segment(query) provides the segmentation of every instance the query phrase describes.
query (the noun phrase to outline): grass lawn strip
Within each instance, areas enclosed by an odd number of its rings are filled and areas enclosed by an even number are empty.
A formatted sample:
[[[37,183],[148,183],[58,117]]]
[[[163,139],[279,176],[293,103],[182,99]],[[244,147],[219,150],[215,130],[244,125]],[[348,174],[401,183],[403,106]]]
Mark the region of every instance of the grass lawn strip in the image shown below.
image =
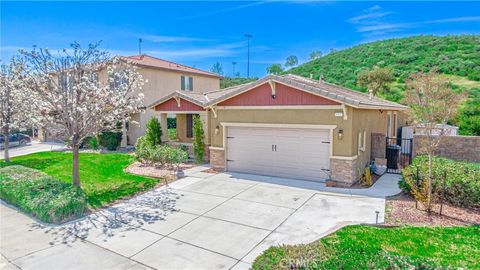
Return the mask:
[[[162,180],[154,178],[139,176],[127,173],[124,170],[129,164],[135,161],[134,156],[128,154],[118,153],[105,154],[87,153],[81,153],[79,158],[80,166],[80,178],[82,189],[85,192],[89,205],[94,208],[99,208],[115,201],[155,187]],[[72,154],[65,152],[42,152],[13,158],[11,163],[0,162],[0,167],[15,165],[20,165],[39,170],[49,175],[66,183],[72,183]]]
[[[414,227],[382,228],[356,225],[345,227],[333,234],[312,243],[303,245],[271,247],[255,260],[252,269],[287,269],[294,265],[301,269],[404,269],[413,267],[425,269],[456,268],[478,269],[480,258],[480,226],[458,227]]]

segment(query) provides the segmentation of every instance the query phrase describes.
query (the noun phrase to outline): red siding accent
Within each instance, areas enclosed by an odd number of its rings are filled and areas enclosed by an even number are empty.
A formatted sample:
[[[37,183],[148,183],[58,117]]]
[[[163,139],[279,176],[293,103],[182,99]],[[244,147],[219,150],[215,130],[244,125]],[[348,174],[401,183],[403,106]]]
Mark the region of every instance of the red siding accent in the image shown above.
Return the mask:
[[[282,84],[276,83],[276,98],[272,99],[272,92],[269,84],[265,83],[253,89],[224,101],[218,104],[220,106],[267,106],[290,105],[339,105],[339,103],[328,99],[305,92]]]
[[[182,99],[180,101],[180,107],[177,106],[177,101],[173,98],[170,99],[162,103],[155,106],[155,111],[201,111],[205,110],[202,107],[195,104],[189,101]]]

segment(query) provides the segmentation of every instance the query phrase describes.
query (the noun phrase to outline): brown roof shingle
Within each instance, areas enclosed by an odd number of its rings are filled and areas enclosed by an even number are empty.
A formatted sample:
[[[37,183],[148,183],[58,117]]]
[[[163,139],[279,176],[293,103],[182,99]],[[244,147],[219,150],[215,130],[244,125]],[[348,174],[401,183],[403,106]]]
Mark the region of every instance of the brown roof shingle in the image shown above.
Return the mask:
[[[269,75],[259,80],[252,82],[223,89],[206,92],[202,94],[190,93],[191,92],[178,91],[150,105],[153,106],[176,96],[185,98],[201,106],[206,107],[217,104],[231,97],[265,83],[271,80],[280,83],[303,90],[304,91],[323,96],[328,98],[358,108],[377,109],[388,109],[403,110],[408,108],[406,106],[375,97],[371,98],[366,94],[329,83],[310,79],[291,74],[284,75]]]
[[[146,55],[136,55],[134,56],[126,56],[120,58],[127,60],[133,64],[141,66],[157,68],[177,71],[182,72],[207,76],[220,78],[223,77],[218,74],[202,70],[184,65]]]

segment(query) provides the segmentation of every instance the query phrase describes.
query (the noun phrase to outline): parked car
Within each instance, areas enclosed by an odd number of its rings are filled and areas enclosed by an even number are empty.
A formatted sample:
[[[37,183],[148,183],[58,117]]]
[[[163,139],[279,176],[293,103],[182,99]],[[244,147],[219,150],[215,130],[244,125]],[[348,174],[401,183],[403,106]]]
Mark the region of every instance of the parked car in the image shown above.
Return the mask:
[[[19,133],[9,134],[9,145],[10,147],[17,146],[23,146],[29,143],[31,143],[31,139],[29,136]],[[4,148],[4,134],[0,135],[0,148]]]

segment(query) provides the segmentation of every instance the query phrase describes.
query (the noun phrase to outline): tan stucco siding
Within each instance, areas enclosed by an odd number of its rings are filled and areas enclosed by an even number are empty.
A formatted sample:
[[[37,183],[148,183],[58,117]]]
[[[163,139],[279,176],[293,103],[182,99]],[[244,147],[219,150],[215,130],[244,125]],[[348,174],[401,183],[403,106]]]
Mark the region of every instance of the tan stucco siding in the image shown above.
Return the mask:
[[[193,77],[193,92],[201,93],[207,91],[219,89],[220,82],[219,78],[190,74],[184,74],[180,72],[149,68],[139,68],[138,71],[142,75],[146,82],[142,89],[142,93],[144,94],[144,105],[147,106],[172,92],[180,90],[181,86],[181,76],[184,75]],[[135,142],[137,138],[144,135],[146,123],[150,118],[154,116],[158,118],[160,117],[158,112],[156,112],[150,108],[147,108],[145,112],[139,115],[137,120],[139,124],[128,131],[129,141]]]
[[[358,156],[357,161],[358,159],[359,168],[364,168],[366,164],[370,161],[371,147],[371,133],[386,133],[386,124],[387,112],[383,111],[383,113],[377,110],[354,109],[352,117],[353,119],[352,129],[353,143],[353,150]],[[359,147],[359,134],[361,134],[361,140],[365,142],[365,147],[363,151]],[[365,134],[365,140],[363,137]]]
[[[350,117],[346,120],[341,117],[334,116],[334,112],[342,112],[342,109],[321,109],[259,109],[227,110],[219,109],[217,112],[217,118],[213,117],[211,111],[210,114],[211,123],[210,127],[212,136],[211,145],[215,147],[223,147],[223,130],[220,123],[223,122],[250,123],[285,124],[300,124],[323,125],[336,125],[333,138],[333,156],[351,156],[357,154],[352,152],[352,133],[347,131],[351,130],[352,124],[352,118]],[[344,139],[338,140],[337,134],[339,129],[343,129],[345,133]],[[351,114],[354,109],[347,107],[347,115]],[[219,126],[219,132],[215,135],[215,128]]]

